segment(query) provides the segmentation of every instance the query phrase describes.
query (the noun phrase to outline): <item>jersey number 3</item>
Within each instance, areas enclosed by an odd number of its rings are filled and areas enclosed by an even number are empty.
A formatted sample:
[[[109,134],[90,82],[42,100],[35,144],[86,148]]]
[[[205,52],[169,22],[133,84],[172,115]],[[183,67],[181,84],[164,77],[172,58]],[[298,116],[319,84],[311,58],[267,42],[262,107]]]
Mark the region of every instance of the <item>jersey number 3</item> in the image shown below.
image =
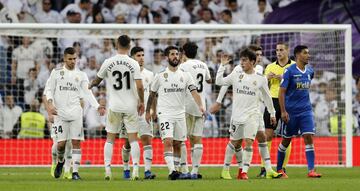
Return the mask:
[[[126,78],[126,89],[130,89],[130,73],[131,72],[127,71],[123,73],[122,73],[119,71],[113,71],[112,74],[112,76],[116,78],[116,83],[113,84],[114,89],[117,90],[121,90],[123,87],[123,78]]]
[[[197,75],[198,85],[197,90],[200,94],[203,90],[203,86],[204,76],[200,73],[198,74]]]

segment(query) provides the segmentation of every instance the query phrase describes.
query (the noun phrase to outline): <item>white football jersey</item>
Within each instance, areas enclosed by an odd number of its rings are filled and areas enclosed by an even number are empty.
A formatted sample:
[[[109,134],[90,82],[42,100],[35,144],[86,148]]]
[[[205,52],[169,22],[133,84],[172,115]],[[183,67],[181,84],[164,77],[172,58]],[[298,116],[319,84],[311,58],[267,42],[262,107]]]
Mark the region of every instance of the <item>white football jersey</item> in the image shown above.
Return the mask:
[[[89,82],[87,77],[85,73],[75,68],[74,70],[69,70],[64,67],[54,69],[51,73],[50,77],[44,90],[48,100],[52,98],[54,106],[57,110],[58,116],[63,120],[75,120],[81,118],[83,110],[80,104],[80,98],[83,97],[83,92],[82,87],[87,86]]]
[[[208,68],[206,64],[203,62],[198,60],[192,59],[190,59],[185,62],[181,64],[179,68],[185,71],[185,72],[189,72],[197,88],[197,90],[200,95],[202,102],[202,103],[205,108],[205,98],[204,85],[206,81],[211,79],[210,73]],[[186,99],[186,113],[196,116],[202,116],[202,114],[199,109],[197,105],[190,92],[188,92]]]
[[[137,112],[138,98],[136,89],[135,80],[141,80],[140,67],[137,61],[131,58],[127,55],[118,54],[105,60],[100,69],[97,75],[101,78],[106,80],[106,85],[109,98],[109,108],[114,112],[129,113],[133,114]]]
[[[265,104],[271,116],[275,116],[275,111],[270,94],[268,86],[267,79],[263,76],[255,72],[252,74],[247,74],[242,71],[234,69],[231,74],[230,74],[224,78],[223,75],[225,68],[221,65],[216,76],[216,84],[219,85],[233,86],[233,96],[232,115],[232,119],[237,122],[243,123],[247,120],[250,115],[256,114],[260,114],[261,99],[260,101],[259,97],[261,97]]]
[[[151,92],[158,92],[157,112],[159,116],[164,116],[174,118],[185,118],[185,101],[187,92],[192,90],[192,88],[196,89],[195,88],[192,78],[188,72],[185,72],[179,69],[173,72],[167,68],[161,72],[156,75],[153,82],[151,86]]]

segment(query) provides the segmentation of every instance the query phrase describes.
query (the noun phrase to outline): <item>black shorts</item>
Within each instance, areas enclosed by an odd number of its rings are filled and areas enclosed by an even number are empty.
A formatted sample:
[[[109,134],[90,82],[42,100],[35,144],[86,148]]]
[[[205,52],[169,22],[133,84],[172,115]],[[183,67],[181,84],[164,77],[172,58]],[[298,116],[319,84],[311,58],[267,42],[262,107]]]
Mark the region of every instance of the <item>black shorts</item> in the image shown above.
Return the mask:
[[[271,125],[270,122],[270,114],[267,109],[266,107],[265,110],[263,117],[266,130],[267,129],[271,129],[276,130],[278,122],[279,122],[280,119],[281,121],[281,112],[279,103],[279,99],[277,98],[272,98],[273,103],[276,113],[276,115],[275,113],[277,123],[275,125]]]

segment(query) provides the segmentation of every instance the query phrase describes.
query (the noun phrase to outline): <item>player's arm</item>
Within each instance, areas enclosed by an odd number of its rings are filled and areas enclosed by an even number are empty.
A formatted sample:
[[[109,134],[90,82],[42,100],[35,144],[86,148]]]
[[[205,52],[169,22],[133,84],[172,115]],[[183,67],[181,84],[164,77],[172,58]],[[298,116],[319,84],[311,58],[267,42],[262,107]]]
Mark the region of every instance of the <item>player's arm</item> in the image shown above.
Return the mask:
[[[140,117],[144,112],[144,89],[143,84],[141,79],[136,79],[135,81],[137,89],[139,100],[138,109],[138,113]]]
[[[194,100],[198,106],[199,109],[202,114],[205,115],[205,110],[203,105],[202,102],[201,98],[198,92],[197,93],[197,89],[195,85],[192,84],[188,86],[188,90],[189,90],[191,94],[194,99]]]
[[[156,92],[152,91],[150,91],[150,92],[147,103],[146,110],[145,118],[148,123],[150,123],[151,115],[150,111],[151,109],[152,107],[153,109],[153,111],[156,112],[156,104],[153,103],[157,101],[155,101],[156,99]]]
[[[45,94],[47,101],[48,112],[49,112],[53,115],[57,115],[57,112],[53,102],[54,102],[54,97],[56,85],[55,76],[54,78],[55,72],[55,70],[54,69],[51,73],[47,83],[46,84],[47,87],[44,89],[46,90]]]
[[[104,78],[100,78],[99,76],[96,76],[94,80],[93,79],[89,85],[88,89],[90,89],[99,85],[103,79]]]
[[[231,74],[224,78],[223,76],[224,74],[225,69],[224,65],[228,64],[230,61],[231,60],[228,55],[224,54],[221,57],[221,62],[220,66],[216,75],[216,82],[215,80],[216,85],[221,85],[219,86],[227,85],[227,86],[231,85],[231,77],[234,71],[231,72]]]
[[[279,102],[281,113],[281,117],[282,119],[286,124],[289,120],[289,116],[286,110],[285,103],[285,97],[288,85],[289,85],[290,72],[289,70],[285,70],[283,77],[283,79],[281,81],[279,92]]]
[[[270,114],[270,123],[272,124],[276,124],[275,110],[272,99],[270,93],[267,83],[267,81],[264,77],[264,82],[260,88],[260,89],[262,96],[262,100],[263,100],[266,107]]]
[[[215,103],[211,106],[209,112],[210,110],[210,113],[214,114],[218,112],[221,108],[221,104],[223,99],[224,98],[227,91],[229,87],[230,86],[222,86],[220,90],[217,98]]]
[[[89,87],[88,82],[89,81],[85,80],[81,83],[81,88],[84,95],[83,95],[85,99],[89,102],[91,106],[97,109],[101,117],[102,116],[105,114],[105,106],[100,105],[97,101],[95,97],[88,87]],[[82,102],[80,99],[80,103]],[[83,105],[85,104],[80,104]]]
[[[152,112],[152,116],[151,116],[153,120],[156,120],[157,118],[157,112],[156,108],[157,104],[157,97],[158,99],[157,93],[152,103],[152,108],[151,106]]]

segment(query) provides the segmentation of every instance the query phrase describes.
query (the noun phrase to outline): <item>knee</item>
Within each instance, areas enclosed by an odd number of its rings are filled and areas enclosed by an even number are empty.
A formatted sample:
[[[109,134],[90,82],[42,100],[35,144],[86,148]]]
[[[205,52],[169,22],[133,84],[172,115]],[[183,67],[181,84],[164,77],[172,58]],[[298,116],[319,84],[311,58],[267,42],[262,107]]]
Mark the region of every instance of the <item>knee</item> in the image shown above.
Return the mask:
[[[266,136],[264,132],[262,131],[260,131],[258,132],[256,137],[258,142],[261,143],[266,142]]]

